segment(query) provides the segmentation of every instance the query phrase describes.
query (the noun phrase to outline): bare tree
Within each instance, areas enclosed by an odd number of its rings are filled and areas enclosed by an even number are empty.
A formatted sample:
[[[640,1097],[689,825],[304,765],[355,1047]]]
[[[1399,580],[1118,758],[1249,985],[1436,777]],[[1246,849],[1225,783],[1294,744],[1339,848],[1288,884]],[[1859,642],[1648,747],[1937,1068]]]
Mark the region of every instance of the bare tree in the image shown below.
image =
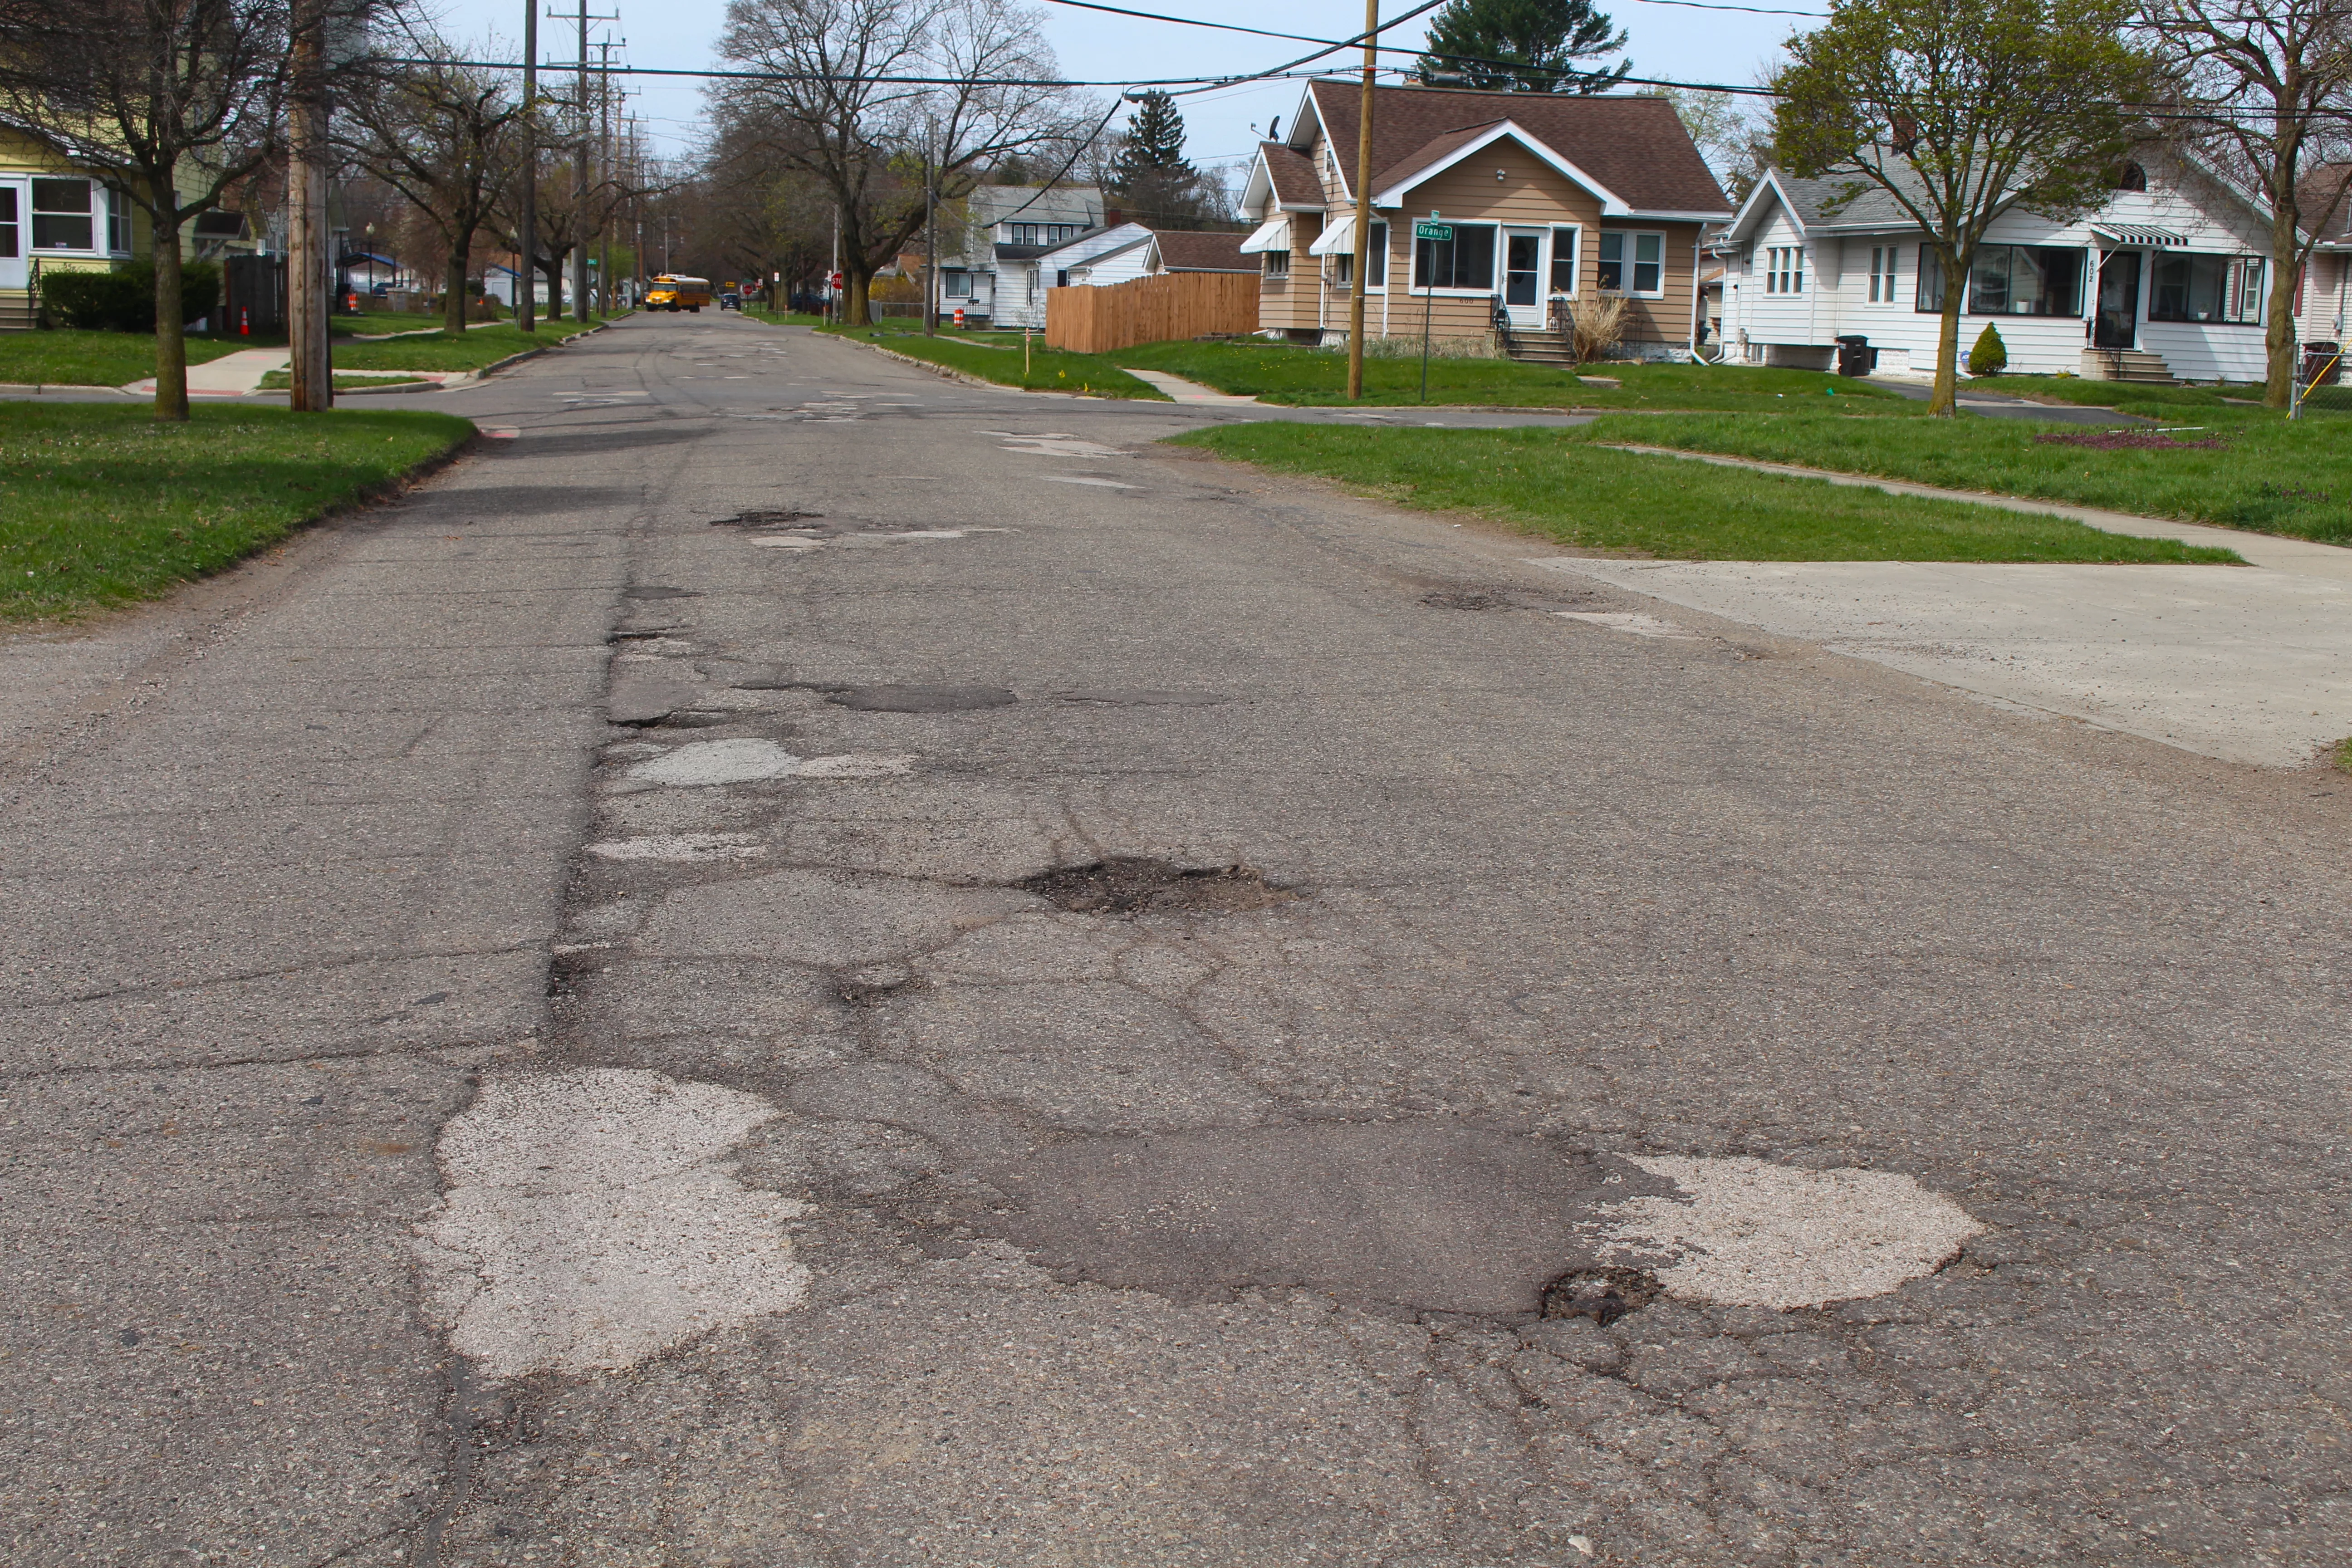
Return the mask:
[[[1836,0],[1827,25],[1789,41],[1791,64],[1776,75],[1775,147],[1780,159],[1797,175],[1841,177],[1840,205],[1875,187],[1927,233],[1926,249],[1941,266],[1942,315],[1931,415],[1957,414],[1958,317],[1978,247],[1992,222],[2013,208],[2068,218],[2095,209],[2107,199],[2112,171],[2130,146],[2147,85],[2146,60],[2119,39],[2131,0]]]
[[[2352,162],[2345,162],[2352,120],[2352,0],[2149,0],[2143,19],[2183,118],[2177,122],[2187,139],[2207,151],[2222,170],[2257,194],[2270,211],[2272,286],[2266,321],[2266,404],[2282,409],[2289,405],[2297,344],[2294,311],[2294,286],[2315,245],[2343,209],[2352,183]]]
[[[362,81],[345,96],[338,120],[338,136],[347,155],[373,176],[395,189],[433,223],[446,248],[444,330],[454,334],[465,331],[465,300],[475,239],[487,225],[516,164],[509,147],[523,110],[516,83],[504,73],[462,65],[465,55],[419,24],[408,24],[402,42],[413,62]]]
[[[921,228],[924,178],[946,199],[965,195],[985,169],[1013,154],[1065,146],[1091,129],[1093,118],[1060,83],[1034,12],[989,0],[731,0],[719,53],[733,66],[774,74],[773,79],[724,82],[711,89],[720,131],[740,145],[756,146],[781,169],[804,172],[824,185],[838,208],[849,323],[864,324],[870,280]]]
[[[0,0],[0,125],[70,167],[89,172],[126,197],[151,220],[155,267],[157,369],[154,411],[160,420],[184,420],[188,416],[180,236],[187,220],[217,205],[225,189],[248,177],[280,149],[289,76],[289,7],[284,0]]]

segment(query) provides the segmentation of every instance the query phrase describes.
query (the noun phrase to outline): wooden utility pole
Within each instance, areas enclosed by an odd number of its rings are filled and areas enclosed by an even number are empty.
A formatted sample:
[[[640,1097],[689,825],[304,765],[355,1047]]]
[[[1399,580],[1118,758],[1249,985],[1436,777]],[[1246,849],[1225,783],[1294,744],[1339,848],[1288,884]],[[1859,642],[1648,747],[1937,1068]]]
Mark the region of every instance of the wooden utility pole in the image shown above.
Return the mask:
[[[599,136],[601,180],[609,180],[614,163],[612,142],[611,92],[609,75],[609,54],[615,42],[608,38],[596,45],[600,52],[599,109],[601,122]],[[600,207],[597,231],[599,247],[598,288],[604,312],[608,318],[613,312],[610,238],[613,205],[608,196]]]
[[[925,275],[922,309],[924,336],[935,336],[935,294],[938,276],[937,257],[937,235],[934,163],[932,142],[936,128],[927,124],[923,166],[924,179],[926,241]]]
[[[297,11],[291,47],[294,90],[291,106],[291,156],[289,170],[289,407],[295,411],[323,412],[333,406],[330,342],[332,258],[329,254],[327,170],[326,0],[305,0]]]
[[[573,244],[573,320],[583,324],[591,319],[588,297],[587,237],[585,228],[590,182],[589,85],[590,78],[587,0],[579,0],[577,16],[578,75],[574,197],[574,215],[572,226]]]
[[[1366,297],[1369,284],[1370,233],[1372,222],[1371,159],[1377,31],[1379,25],[1379,0],[1366,0],[1365,36],[1355,181],[1356,208],[1349,313],[1348,397],[1360,400],[1363,390],[1364,334],[1366,328]]]
[[[515,311],[517,324],[524,333],[536,333],[536,184],[538,170],[536,111],[537,27],[539,0],[525,0],[523,58],[523,94],[521,176],[518,239],[519,259]]]

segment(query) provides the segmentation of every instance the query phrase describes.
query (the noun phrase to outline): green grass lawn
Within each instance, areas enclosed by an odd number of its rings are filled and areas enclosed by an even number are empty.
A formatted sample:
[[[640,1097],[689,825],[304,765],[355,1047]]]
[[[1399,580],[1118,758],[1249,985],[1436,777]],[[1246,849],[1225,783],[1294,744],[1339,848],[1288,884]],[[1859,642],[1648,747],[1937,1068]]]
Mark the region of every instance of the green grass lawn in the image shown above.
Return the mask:
[[[480,369],[513,355],[555,343],[590,330],[602,321],[583,324],[568,319],[562,321],[540,321],[536,332],[526,334],[510,322],[475,324],[460,336],[439,334],[362,342],[338,342],[331,352],[335,366],[347,369],[468,371]]]
[[[394,375],[379,375],[337,374],[332,378],[335,391],[346,391],[373,387],[416,385],[425,378],[414,376],[404,378]],[[265,374],[259,384],[259,391],[288,391],[291,384],[290,371],[277,371]]]
[[[746,305],[740,313],[748,318],[772,324],[790,325],[821,326],[825,324],[827,318],[822,315],[782,311],[772,311],[760,307]]]
[[[2076,563],[2233,563],[2234,552],[2101,532],[2061,519],[2030,516],[1963,502],[1917,500],[1811,479],[1784,479],[1600,448],[1580,429],[1447,430],[1342,427],[1268,422],[1225,426],[1177,437],[1175,441],[1276,469],[1328,477],[1423,510],[1471,513],[1509,522],[1571,546],[1687,560],[2057,562]],[[1647,418],[1605,422],[1620,428],[1647,428]]]
[[[894,322],[888,327],[821,329],[856,341],[876,342],[893,351],[998,384],[1029,389],[1082,393],[1098,396],[1165,401],[1165,395],[1114,365],[1105,357],[1054,351],[1036,344],[1025,363],[1019,346],[1019,334],[959,334],[950,331],[926,339],[916,322],[913,331],[891,330],[901,324]],[[1001,337],[1010,342],[990,342]]]
[[[2082,433],[2084,427],[2005,418],[1864,422],[1815,416],[1772,418],[1675,416],[1601,421],[1587,429],[1595,438],[1733,455],[1953,488],[2042,499],[2352,545],[2352,427],[2331,416],[2289,422],[2265,412],[2215,405],[2189,421],[2204,428],[2175,432],[2170,448],[2102,450],[2038,440],[2042,436]]]
[[[297,415],[279,409],[199,405],[187,424],[158,423],[142,405],[0,404],[0,621],[64,617],[160,595],[184,581],[218,570],[283,537],[300,523],[393,480],[467,439],[473,426],[451,416],[403,410]]]
[[[1577,372],[1505,360],[1432,358],[1429,366],[1429,401],[1433,404],[1577,407],[1785,411],[1790,404],[1818,403],[1848,413],[1916,416],[1925,406],[1885,389],[1810,371],[1680,364],[1617,363],[1582,366]],[[1102,356],[1119,364],[1178,375],[1223,391],[1286,405],[1346,405],[1346,355],[1332,351],[1265,342],[1174,342],[1148,344]],[[1420,402],[1421,361],[1373,355],[1365,359],[1365,405],[1414,405]],[[1605,378],[1621,384],[1613,389],[1583,378]]]
[[[2227,411],[2260,402],[2263,392],[2259,385],[2169,385],[2105,381],[2068,376],[2006,374],[1962,382],[1962,394],[1979,392],[2097,407],[2109,407],[2161,420],[2189,414]]]
[[[119,386],[156,374],[154,339],[147,334],[73,330],[0,332],[0,384]],[[186,342],[188,363],[202,363],[250,345],[232,340],[190,337]]]

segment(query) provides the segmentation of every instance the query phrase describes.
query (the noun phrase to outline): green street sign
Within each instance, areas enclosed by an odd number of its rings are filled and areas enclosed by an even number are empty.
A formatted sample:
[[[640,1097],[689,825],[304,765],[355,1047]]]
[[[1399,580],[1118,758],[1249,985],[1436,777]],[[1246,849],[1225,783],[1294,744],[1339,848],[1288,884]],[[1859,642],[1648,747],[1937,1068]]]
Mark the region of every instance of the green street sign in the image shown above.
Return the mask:
[[[1423,222],[1415,224],[1414,237],[1418,240],[1450,242],[1454,237],[1452,225]]]

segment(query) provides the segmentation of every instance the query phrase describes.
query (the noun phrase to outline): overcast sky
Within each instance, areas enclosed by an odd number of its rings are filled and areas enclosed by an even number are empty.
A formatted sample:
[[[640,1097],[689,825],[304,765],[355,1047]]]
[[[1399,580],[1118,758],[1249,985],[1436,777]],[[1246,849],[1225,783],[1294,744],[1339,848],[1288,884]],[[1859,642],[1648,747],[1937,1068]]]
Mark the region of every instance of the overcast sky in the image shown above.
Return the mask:
[[[1126,18],[1047,5],[1044,26],[1064,72],[1074,79],[1127,81],[1146,78],[1217,76],[1275,66],[1307,51],[1306,47],[1206,29]],[[1654,0],[1603,0],[1632,37],[1628,52],[1637,75],[1688,81],[1750,82],[1792,29],[1808,25],[1798,17],[1689,8]],[[614,56],[640,67],[694,68],[713,64],[712,47],[723,26],[726,0],[591,0],[590,16],[621,13],[617,22],[591,22],[591,36],[624,37],[628,47]],[[1189,132],[1188,153],[1198,163],[1245,157],[1273,117],[1293,115],[1303,89],[1295,80],[1221,89],[1180,100]],[[1347,0],[1296,0],[1278,7],[1258,0],[1108,0],[1135,8],[1325,37],[1346,37],[1361,29],[1362,7]],[[632,111],[645,118],[659,146],[674,153],[692,146],[703,122],[699,88],[690,80],[635,79]],[[440,0],[453,31],[478,40],[493,31],[512,47],[520,35],[525,0]],[[572,59],[577,23],[541,16],[541,59]],[[1423,37],[1418,19],[1390,36],[1398,44],[1418,45]],[[1756,5],[1826,11],[1817,0],[1751,0]],[[1412,0],[1383,0],[1384,15],[1408,8]]]

